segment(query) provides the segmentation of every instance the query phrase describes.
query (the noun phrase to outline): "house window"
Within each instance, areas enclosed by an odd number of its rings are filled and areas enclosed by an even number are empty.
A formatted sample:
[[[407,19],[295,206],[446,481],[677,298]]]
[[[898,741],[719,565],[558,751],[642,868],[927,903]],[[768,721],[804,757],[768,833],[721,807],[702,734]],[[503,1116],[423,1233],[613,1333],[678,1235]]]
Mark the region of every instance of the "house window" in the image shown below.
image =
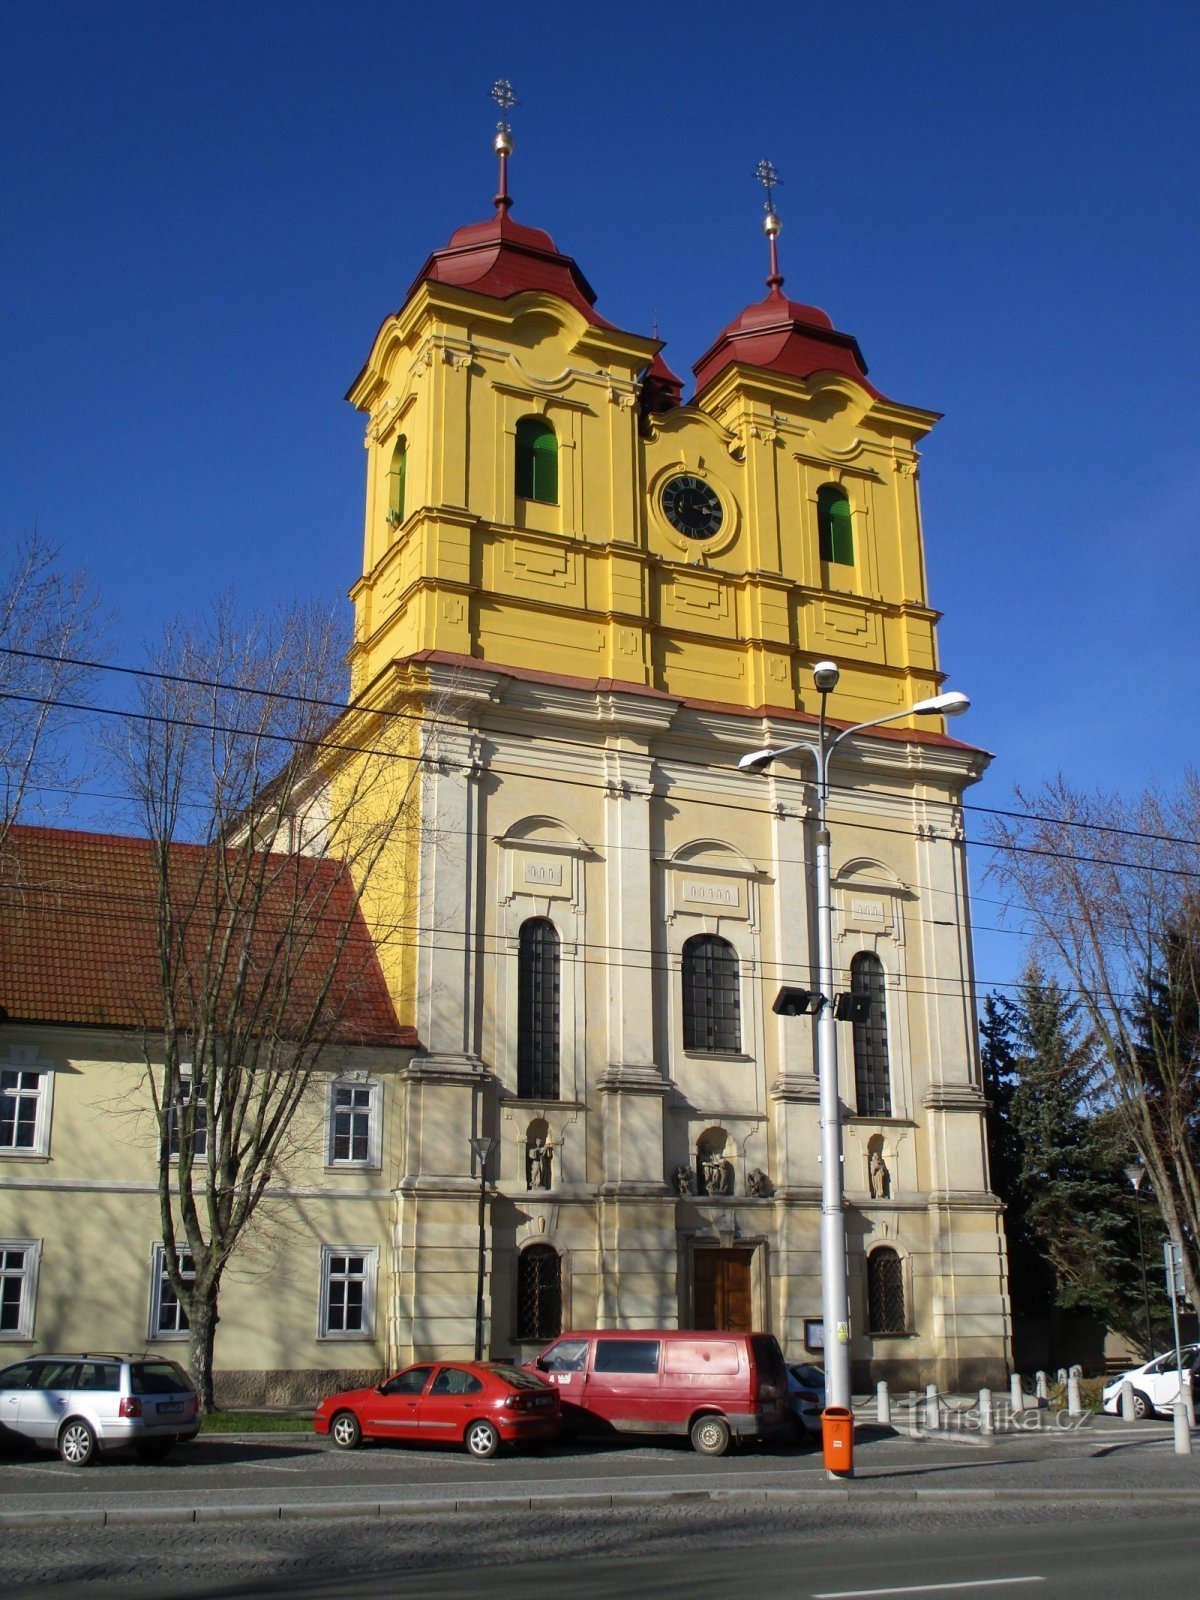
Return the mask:
[[[853,994],[869,997],[869,1012],[865,1021],[853,1023],[853,1036],[857,1111],[859,1115],[886,1117],[891,1115],[890,1075],[888,1054],[886,1004],[883,966],[878,957],[868,952],[860,952],[851,961],[851,989]]]
[[[149,1335],[151,1339],[186,1338],[189,1328],[187,1313],[172,1285],[167,1270],[165,1247],[161,1243],[154,1245],[152,1255],[151,1300]],[[195,1267],[191,1252],[185,1248],[177,1248],[177,1259],[181,1276],[186,1279],[195,1279]]]
[[[854,565],[852,514],[849,500],[845,492],[839,485],[827,484],[818,489],[817,503],[820,557],[822,561],[839,564]]]
[[[526,921],[520,928],[518,959],[518,1096],[523,1099],[556,1099],[560,1091],[560,970],[559,941],[556,929],[548,919],[538,918]]]
[[[372,1337],[377,1254],[377,1247],[355,1247],[323,1246],[321,1252],[321,1269],[319,1337],[331,1339],[362,1339]]]
[[[41,1245],[39,1240],[0,1240],[0,1339],[30,1339],[33,1334],[38,1269]]]
[[[332,1165],[377,1168],[380,1164],[379,1084],[340,1080],[331,1084],[328,1114],[327,1164]]]
[[[188,1067],[181,1067],[178,1079],[175,1097],[168,1109],[168,1154],[173,1159],[178,1159],[181,1137],[191,1136],[193,1157],[202,1160],[207,1156],[207,1108],[204,1082],[195,1082]]]
[[[394,527],[403,522],[405,514],[405,499],[407,460],[407,439],[402,435],[397,440],[393,449],[387,477],[387,497],[388,501],[387,520],[388,524]]]
[[[558,504],[558,451],[556,435],[551,427],[539,417],[525,417],[518,422],[516,428],[516,459],[515,492],[518,497],[550,504]]]
[[[0,1070],[0,1156],[46,1156],[49,1151],[50,1105],[52,1074],[41,1066],[7,1066]]]
[[[686,941],[682,955],[684,1049],[715,1053],[740,1053],[739,963],[735,950],[728,941],[714,935],[697,935]]]
[[[893,1334],[907,1332],[903,1264],[897,1251],[889,1247],[879,1247],[870,1253],[867,1263],[868,1295],[868,1329],[871,1334]]]
[[[517,1291],[517,1339],[540,1340],[554,1338],[561,1332],[562,1310],[561,1258],[553,1246],[541,1244],[529,1246],[518,1256]]]

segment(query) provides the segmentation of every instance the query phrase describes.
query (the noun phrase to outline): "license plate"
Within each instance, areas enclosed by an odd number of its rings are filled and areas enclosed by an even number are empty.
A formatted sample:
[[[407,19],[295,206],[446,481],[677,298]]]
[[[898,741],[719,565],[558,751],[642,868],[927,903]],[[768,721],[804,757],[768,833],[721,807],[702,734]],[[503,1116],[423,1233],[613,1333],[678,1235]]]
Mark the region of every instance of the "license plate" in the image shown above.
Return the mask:
[[[164,1414],[181,1413],[183,1409],[183,1402],[159,1402],[156,1408],[158,1414]]]
[[[540,1406],[547,1406],[553,1403],[553,1396],[539,1396],[535,1398],[535,1405]]]

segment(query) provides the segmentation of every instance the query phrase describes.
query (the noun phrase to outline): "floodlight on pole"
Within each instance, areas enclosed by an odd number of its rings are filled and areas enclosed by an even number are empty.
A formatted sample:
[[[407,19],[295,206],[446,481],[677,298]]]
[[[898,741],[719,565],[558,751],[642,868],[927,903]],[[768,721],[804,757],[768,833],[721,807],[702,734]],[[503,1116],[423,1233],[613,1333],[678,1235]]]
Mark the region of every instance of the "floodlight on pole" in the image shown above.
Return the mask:
[[[841,995],[830,1005],[825,998],[833,995],[833,951],[830,840],[827,819],[828,774],[833,753],[846,738],[863,731],[914,715],[958,715],[969,709],[969,698],[959,691],[946,691],[890,713],[852,725],[826,741],[826,703],[840,676],[836,663],[821,660],[811,670],[820,699],[816,751],[817,824],[815,858],[817,897],[818,973],[819,1006],[781,1006],[785,994],[809,996],[808,990],[781,990],[773,1009],[792,1016],[806,1011],[816,1016],[822,1177],[820,1249],[824,1349],[827,1403],[834,1407],[850,1407],[850,1337],[840,1098],[838,1083],[836,1020],[862,1021],[859,996]],[[738,761],[739,770],[764,771],[777,757],[812,748],[810,741],[797,741],[777,748],[769,747],[748,753]]]

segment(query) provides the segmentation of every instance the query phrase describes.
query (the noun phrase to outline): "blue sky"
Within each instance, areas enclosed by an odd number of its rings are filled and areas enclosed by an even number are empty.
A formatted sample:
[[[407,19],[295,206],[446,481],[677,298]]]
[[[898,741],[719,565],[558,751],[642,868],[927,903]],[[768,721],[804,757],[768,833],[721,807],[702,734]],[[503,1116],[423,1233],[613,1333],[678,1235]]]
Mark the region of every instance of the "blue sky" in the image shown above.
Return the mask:
[[[667,359],[684,376],[723,324],[764,291],[758,159],[776,162],[786,289],[858,336],[876,384],[893,398],[947,413],[925,448],[922,483],[931,597],[943,612],[941,662],[974,709],[954,730],[998,753],[978,801],[993,805],[1060,768],[1082,785],[1169,784],[1193,755],[1200,492],[1197,486],[1197,114],[1200,7],[1192,3],[879,4],[739,8],[713,2],[569,8],[383,3],[57,3],[11,0],[1,16],[0,160],[5,165],[0,450],[0,538],[15,539],[34,525],[92,572],[117,611],[116,656],[134,662],[166,618],[230,584],[250,606],[278,594],[344,594],[361,562],[362,427],[342,396],[421,263],[460,224],[487,216],[494,187],[492,79],[507,74],[517,87],[514,211],[577,258],[610,321],[668,339]],[[1010,979],[1021,952],[981,884],[977,906],[979,978]]]

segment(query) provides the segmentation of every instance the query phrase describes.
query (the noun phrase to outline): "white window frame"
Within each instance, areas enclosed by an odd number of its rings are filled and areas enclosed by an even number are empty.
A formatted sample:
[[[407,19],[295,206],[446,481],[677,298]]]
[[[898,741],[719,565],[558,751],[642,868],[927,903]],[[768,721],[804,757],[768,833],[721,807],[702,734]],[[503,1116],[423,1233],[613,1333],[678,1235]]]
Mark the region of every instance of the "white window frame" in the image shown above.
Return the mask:
[[[326,1111],[326,1164],[328,1168],[368,1170],[380,1170],[382,1162],[382,1103],[381,1084],[362,1075],[344,1074],[329,1083]],[[335,1146],[336,1134],[337,1099],[339,1091],[365,1092],[369,1098],[365,1111],[368,1120],[367,1153],[365,1158],[350,1156],[338,1157]],[[362,1114],[352,1107],[352,1115]]]
[[[195,1079],[191,1063],[180,1063],[178,1075],[178,1094],[168,1107],[168,1157],[171,1162],[178,1161],[178,1108],[184,1104],[191,1103],[198,1088],[201,1098],[196,1103],[203,1106],[204,1083]],[[209,1132],[206,1107],[204,1126],[195,1128],[193,1136],[193,1161],[207,1162]]]
[[[322,1245],[320,1252],[320,1280],[318,1338],[322,1340],[369,1342],[374,1336],[376,1278],[379,1252],[378,1246]],[[352,1281],[352,1276],[363,1283],[362,1327],[355,1329],[330,1328],[330,1291],[335,1282]],[[362,1275],[334,1274],[333,1263],[337,1258],[359,1256],[363,1258]]]
[[[166,1275],[165,1245],[158,1241],[152,1247],[148,1339],[155,1341],[187,1341],[191,1335],[188,1326],[165,1329],[162,1325],[163,1303],[163,1290],[170,1285]],[[181,1269],[184,1277],[194,1277],[194,1262],[189,1273],[183,1263],[192,1261],[191,1251],[186,1247],[177,1247],[177,1257],[181,1263]],[[181,1317],[186,1317],[182,1304],[176,1301],[177,1314]]]
[[[39,1060],[36,1046],[10,1046],[7,1059],[0,1059],[0,1073],[31,1074],[38,1079],[36,1089],[22,1087],[16,1090],[14,1098],[36,1097],[37,1102],[34,1125],[33,1143],[27,1146],[7,1143],[0,1145],[0,1159],[11,1160],[49,1159],[54,1075],[50,1062]],[[13,1095],[13,1091],[0,1089],[0,1094]]]
[[[0,1331],[0,1342],[32,1341],[34,1332],[37,1288],[42,1241],[31,1239],[0,1239],[0,1277],[6,1281],[16,1277],[21,1283],[17,1327]],[[24,1260],[19,1268],[8,1266],[8,1253],[10,1252],[24,1252]]]

